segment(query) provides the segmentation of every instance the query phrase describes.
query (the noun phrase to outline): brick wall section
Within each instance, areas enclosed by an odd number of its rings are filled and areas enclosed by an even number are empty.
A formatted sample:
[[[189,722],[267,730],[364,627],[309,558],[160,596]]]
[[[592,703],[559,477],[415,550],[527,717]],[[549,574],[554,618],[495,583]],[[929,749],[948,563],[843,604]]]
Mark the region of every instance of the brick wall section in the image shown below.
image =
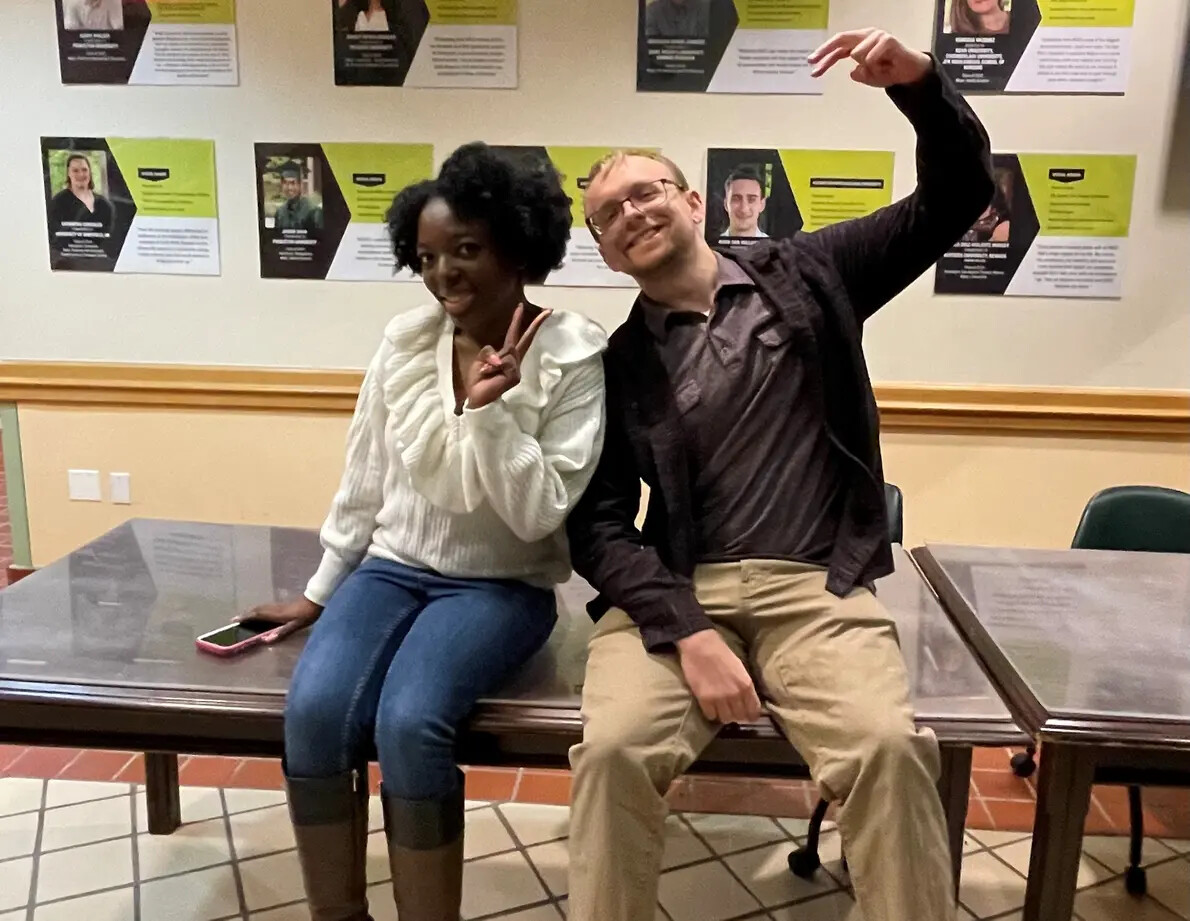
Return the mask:
[[[12,563],[13,553],[12,534],[8,508],[8,498],[4,467],[3,450],[0,445],[0,587],[5,586],[7,579],[7,568]]]

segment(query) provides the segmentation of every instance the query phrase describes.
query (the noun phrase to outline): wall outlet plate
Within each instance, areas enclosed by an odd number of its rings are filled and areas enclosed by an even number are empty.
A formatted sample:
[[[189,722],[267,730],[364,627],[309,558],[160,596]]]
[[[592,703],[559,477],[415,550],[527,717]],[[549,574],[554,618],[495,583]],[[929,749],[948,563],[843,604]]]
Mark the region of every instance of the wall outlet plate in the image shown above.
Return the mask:
[[[99,470],[71,469],[68,473],[69,498],[74,501],[87,501],[98,502],[102,501]]]
[[[112,472],[109,478],[109,489],[110,501],[115,504],[131,504],[131,497],[130,474],[122,472]]]

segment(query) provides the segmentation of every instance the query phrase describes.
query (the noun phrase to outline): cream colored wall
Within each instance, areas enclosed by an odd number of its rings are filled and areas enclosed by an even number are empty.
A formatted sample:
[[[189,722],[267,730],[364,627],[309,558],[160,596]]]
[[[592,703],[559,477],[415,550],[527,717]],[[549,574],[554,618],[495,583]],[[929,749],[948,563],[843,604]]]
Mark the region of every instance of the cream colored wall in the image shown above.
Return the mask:
[[[1038,437],[1034,436],[893,432],[882,436],[886,480],[898,484],[905,493],[906,543],[933,541],[1010,546],[1068,547],[1086,501],[1101,488],[1124,484],[1160,485],[1190,491],[1190,443],[1097,438]]]
[[[430,142],[440,159],[461,142],[661,146],[694,177],[702,177],[707,146],[826,147],[896,150],[895,193],[907,194],[913,186],[913,134],[883,94],[850,82],[843,67],[826,78],[824,96],[794,97],[635,93],[636,0],[520,0],[520,86],[516,91],[391,89],[333,86],[329,0],[241,0],[239,7],[239,88],[65,87],[59,78],[51,0],[4,0],[0,48],[0,113],[6,158],[0,177],[0,358],[337,367],[363,367],[388,316],[426,299],[420,285],[261,280],[258,267],[253,142],[265,140]],[[935,297],[927,275],[870,324],[866,344],[876,380],[1190,389],[1190,320],[1185,293],[1190,284],[1190,216],[1184,193],[1190,174],[1185,144],[1174,144],[1174,123],[1187,13],[1186,0],[1144,0],[1136,4],[1134,59],[1127,94],[1120,97],[994,96],[971,99],[1000,151],[1132,152],[1139,156],[1130,260],[1121,301]],[[220,279],[49,273],[38,137],[72,135],[210,137],[215,139],[224,270]],[[920,48],[929,47],[935,0],[833,0],[831,29],[880,25]],[[633,295],[625,290],[553,289],[545,298],[548,305],[579,310],[610,327],[624,318]],[[1169,150],[1181,149],[1180,161],[1169,163]]]
[[[320,525],[342,469],[347,416],[272,415],[256,413],[103,411],[20,408],[21,439],[34,565],[44,565],[130,517],[153,517],[217,522],[312,526]],[[105,500],[109,472],[131,473],[132,506],[68,501],[66,471],[71,468],[100,470]]]
[[[22,407],[20,420],[34,564],[43,566],[131,516],[317,527],[334,492],[341,467],[347,417],[205,412],[97,411]],[[1068,544],[1084,501],[1099,488],[1122,483],[1150,483],[1190,490],[1190,448],[1187,444],[1099,439],[916,433],[885,434],[886,475],[906,492],[906,542],[930,540],[1029,546],[1060,546]],[[114,471],[132,474],[133,506],[69,502],[66,493],[66,470],[71,466],[102,470],[104,477]]]

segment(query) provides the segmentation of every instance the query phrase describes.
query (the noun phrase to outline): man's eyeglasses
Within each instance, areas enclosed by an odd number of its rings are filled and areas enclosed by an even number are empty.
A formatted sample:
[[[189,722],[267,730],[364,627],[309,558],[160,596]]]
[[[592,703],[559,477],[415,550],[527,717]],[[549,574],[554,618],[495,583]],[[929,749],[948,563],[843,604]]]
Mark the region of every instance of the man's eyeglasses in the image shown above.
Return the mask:
[[[626,197],[605,204],[586,219],[587,226],[597,240],[612,229],[621,218],[625,201],[631,204],[634,209],[641,213],[663,207],[672,196],[671,188],[681,192],[687,191],[684,185],[670,179],[658,179],[636,185]]]

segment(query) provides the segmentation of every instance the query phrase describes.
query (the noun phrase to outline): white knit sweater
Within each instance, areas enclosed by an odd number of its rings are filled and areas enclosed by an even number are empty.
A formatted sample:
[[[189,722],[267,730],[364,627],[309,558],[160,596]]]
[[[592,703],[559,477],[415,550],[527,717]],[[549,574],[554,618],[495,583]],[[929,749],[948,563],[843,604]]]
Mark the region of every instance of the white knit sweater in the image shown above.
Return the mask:
[[[453,323],[437,303],[397,316],[386,328],[384,338],[366,373],[350,428],[345,472],[320,535],[325,554],[305,593],[309,600],[324,606],[343,579],[369,555],[461,578],[511,578],[546,587],[565,581],[571,572],[563,522],[591,478],[602,447],[605,421],[601,354],[608,343],[603,329],[578,314],[556,311],[543,323],[522,365],[520,382],[492,404],[456,415],[453,381]]]

